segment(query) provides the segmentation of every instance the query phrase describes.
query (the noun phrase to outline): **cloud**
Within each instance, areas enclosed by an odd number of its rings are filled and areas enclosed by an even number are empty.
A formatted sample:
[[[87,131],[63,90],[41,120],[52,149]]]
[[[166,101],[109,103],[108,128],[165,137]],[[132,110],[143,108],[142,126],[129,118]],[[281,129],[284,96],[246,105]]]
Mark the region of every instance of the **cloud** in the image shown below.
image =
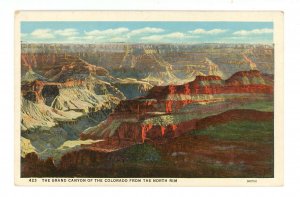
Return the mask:
[[[160,33],[165,31],[165,30],[161,28],[146,27],[144,28],[132,30],[133,31],[129,32],[130,37],[132,35],[144,34],[153,33]]]
[[[67,36],[65,37],[70,36],[74,36],[79,34],[80,33],[76,30],[78,29],[68,28],[66,29],[53,31],[55,32],[53,33],[61,36]]]
[[[206,34],[210,35],[223,33],[229,30],[223,29],[217,29],[207,30],[199,28],[200,29],[196,29],[192,31],[189,31],[189,33],[194,34],[204,34],[208,35]]]
[[[173,33],[168,34],[156,35],[146,36],[141,38],[141,40],[154,41],[160,41],[164,39],[181,39],[187,36],[183,33],[179,32],[175,32]]]
[[[51,29],[37,29],[33,31],[33,33],[32,31],[30,35],[35,38],[40,39],[50,39],[55,38],[55,36]]]
[[[103,36],[106,35],[104,36],[115,35],[122,34],[127,32],[130,30],[127,28],[121,27],[119,28],[112,29],[100,30],[94,30],[86,32],[84,32],[85,35],[90,36],[95,36],[95,37],[99,36]]]
[[[56,30],[48,29],[37,29],[33,31],[30,33],[30,37],[34,39],[53,39],[57,36],[55,35],[67,37],[74,36],[78,35],[80,33],[76,30],[78,29],[69,28],[65,28],[67,29],[60,29]]]
[[[185,34],[184,34],[180,32],[175,32],[173,33],[172,33],[164,35],[165,38],[181,38],[185,37]]]
[[[273,29],[265,28],[261,29],[257,29],[249,30],[242,30],[234,32],[233,35],[243,36],[254,35],[268,34],[273,33]]]

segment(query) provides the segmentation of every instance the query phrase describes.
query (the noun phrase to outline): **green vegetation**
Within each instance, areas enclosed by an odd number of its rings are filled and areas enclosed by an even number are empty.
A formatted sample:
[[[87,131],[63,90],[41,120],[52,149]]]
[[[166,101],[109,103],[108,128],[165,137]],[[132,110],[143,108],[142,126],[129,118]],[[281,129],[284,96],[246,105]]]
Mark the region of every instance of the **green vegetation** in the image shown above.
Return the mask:
[[[221,140],[231,140],[248,141],[265,142],[269,142],[273,137],[274,125],[273,121],[259,121],[255,122],[247,121],[235,121],[231,122],[214,126],[211,126],[205,129],[201,130],[196,130],[191,132],[192,135],[206,135],[213,138]]]
[[[239,109],[252,109],[262,111],[270,112],[274,111],[274,102],[272,101],[266,101],[262,100],[257,102],[246,103],[240,106]]]
[[[124,153],[125,157],[129,159],[129,161],[134,162],[155,162],[160,161],[161,157],[159,152],[156,149],[156,148],[151,145],[144,143],[145,144],[140,144],[130,147],[127,149],[126,149]]]
[[[188,112],[190,113],[185,113],[183,114],[179,113],[175,113],[164,115],[157,116],[146,119],[142,122],[145,124],[159,125],[163,125],[165,126],[171,124],[176,124],[194,119],[199,119],[214,115],[216,115],[229,110],[236,109],[250,109],[268,112],[273,112],[274,110],[274,102],[272,101],[260,100],[249,103],[242,103],[235,106],[233,104],[225,107],[222,106],[218,103],[212,103],[205,105],[206,109],[208,107],[206,106],[211,106],[210,110],[209,107],[205,112],[201,111],[196,111],[194,110],[198,109],[200,110],[203,106],[203,105],[196,104],[192,104],[185,106],[186,110],[192,110]],[[190,106],[191,108],[189,109],[186,107]]]

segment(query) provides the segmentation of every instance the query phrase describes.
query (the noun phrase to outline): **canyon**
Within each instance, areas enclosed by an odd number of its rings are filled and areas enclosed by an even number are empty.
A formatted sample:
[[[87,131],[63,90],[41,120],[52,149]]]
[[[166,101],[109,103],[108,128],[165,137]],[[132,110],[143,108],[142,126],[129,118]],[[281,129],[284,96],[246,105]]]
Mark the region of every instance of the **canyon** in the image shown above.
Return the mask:
[[[191,45],[160,44],[120,44],[77,45],[59,44],[22,44],[21,67],[21,124],[22,176],[48,176],[147,177],[212,177],[216,176],[227,177],[239,177],[244,176],[267,177],[273,176],[272,168],[273,156],[273,134],[274,106],[273,47],[269,45],[207,44]],[[260,157],[259,152],[265,153],[268,157]],[[224,154],[229,147],[232,152]],[[262,140],[259,144],[255,143],[258,138]],[[229,169],[227,174],[222,168]],[[228,130],[228,135],[221,133]],[[259,165],[257,169],[252,168]]]

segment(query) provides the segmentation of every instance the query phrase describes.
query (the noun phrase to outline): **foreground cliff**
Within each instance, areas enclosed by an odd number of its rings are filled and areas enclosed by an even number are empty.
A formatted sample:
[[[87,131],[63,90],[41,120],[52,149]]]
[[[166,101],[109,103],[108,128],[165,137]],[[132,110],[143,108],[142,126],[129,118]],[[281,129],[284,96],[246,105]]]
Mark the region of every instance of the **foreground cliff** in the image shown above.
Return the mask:
[[[42,160],[37,157],[35,153],[31,153],[22,159],[22,177],[41,177],[45,176],[52,177],[107,177],[111,178],[115,177],[119,178],[124,177],[172,177],[176,178],[223,177],[225,178],[252,177],[268,178],[273,176],[273,131],[274,127],[273,122],[273,112],[262,112],[255,110],[249,110],[242,109],[238,110],[232,110],[213,116],[202,119],[191,121],[187,124],[183,125],[182,129],[194,127],[195,130],[175,138],[166,138],[163,140],[146,141],[146,143],[138,144],[129,141],[125,141],[120,145],[116,140],[96,142],[90,145],[82,145],[80,149],[65,153],[62,157],[60,163],[55,165],[52,159]]]

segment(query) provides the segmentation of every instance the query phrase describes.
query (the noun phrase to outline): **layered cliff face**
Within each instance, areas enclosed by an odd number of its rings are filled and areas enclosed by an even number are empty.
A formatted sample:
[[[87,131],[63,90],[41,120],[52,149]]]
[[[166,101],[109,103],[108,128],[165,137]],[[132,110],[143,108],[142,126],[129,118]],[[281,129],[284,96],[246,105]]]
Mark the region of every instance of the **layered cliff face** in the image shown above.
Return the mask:
[[[46,78],[51,81],[60,82],[64,82],[70,79],[77,80],[83,79],[89,75],[99,75],[99,76],[108,74],[107,70],[101,67],[93,65],[83,60],[77,56],[70,55],[65,53],[66,54],[44,53],[22,53],[21,58],[22,76],[26,76],[28,72],[32,72],[33,69],[37,74]]]
[[[97,73],[97,75],[105,75],[109,72],[114,77],[123,79],[132,78],[145,81],[153,85],[183,84],[194,79],[195,76],[202,75],[215,75],[227,78],[239,71],[253,69],[257,69],[268,74],[273,74],[273,66],[274,60],[273,53],[273,46],[265,45],[206,44],[192,45],[177,45],[167,44],[159,45],[145,44],[141,45],[137,44],[129,44],[119,43],[121,44],[99,45],[75,45],[61,44],[45,45],[23,44],[21,49],[25,52],[22,55],[22,75],[24,75],[29,68],[35,69],[36,73],[54,80],[64,81],[71,76],[74,78],[79,79],[91,73]],[[85,65],[79,67],[77,65]]]
[[[108,84],[97,83],[88,79],[80,84],[64,86],[61,84],[49,85],[49,83],[37,82],[38,86],[37,91],[29,91],[37,96],[30,99],[28,97],[29,92],[24,90],[24,94],[21,104],[21,127],[23,136],[31,140],[32,143],[38,151],[43,151],[50,148],[51,149],[58,147],[67,140],[72,139],[77,139],[82,131],[87,128],[96,124],[100,121],[104,120],[119,102],[124,98],[123,94],[110,85]]]
[[[100,121],[106,119],[108,115],[120,101],[125,98],[122,92],[108,82],[99,79],[99,76],[107,76],[107,72],[103,69],[90,64],[78,58],[67,55],[63,56],[54,56],[51,61],[51,55],[47,56],[41,55],[30,55],[22,54],[22,61],[29,69],[22,78],[21,91],[22,96],[21,101],[21,126],[22,136],[30,142],[39,156],[50,155],[46,152],[50,152],[58,148],[67,140],[77,140],[81,132],[87,128],[96,125]],[[33,64],[41,64],[35,68]],[[45,69],[50,66],[54,69]],[[43,73],[43,75],[37,73]]]
[[[200,45],[187,45],[177,46],[177,48],[171,51],[168,46],[159,46],[159,52],[162,57],[176,68],[181,68],[182,66],[189,67],[197,67],[197,69],[206,75],[217,75],[221,76],[220,73],[221,72],[223,78],[227,78],[239,71],[254,69],[250,65],[249,60],[256,65],[256,69],[257,69],[264,73],[273,74],[274,56],[273,58],[274,53],[273,46],[266,45],[262,45],[222,44],[204,44]],[[248,59],[247,61],[244,57],[244,54]]]
[[[195,128],[190,121],[200,119],[234,109],[249,109],[264,110],[268,111],[272,110],[273,86],[269,78],[264,77],[259,71],[243,71],[235,74],[227,80],[223,80],[218,76],[198,76],[194,81],[181,85],[155,86],[149,92],[147,96],[133,100],[122,101],[116,108],[114,112],[109,116],[107,120],[95,127],[88,129],[81,134],[82,139],[92,138],[93,139],[99,139],[109,137],[115,137],[119,140],[128,139],[139,142],[143,142],[147,139],[154,140],[158,138],[171,137],[176,137]]]

